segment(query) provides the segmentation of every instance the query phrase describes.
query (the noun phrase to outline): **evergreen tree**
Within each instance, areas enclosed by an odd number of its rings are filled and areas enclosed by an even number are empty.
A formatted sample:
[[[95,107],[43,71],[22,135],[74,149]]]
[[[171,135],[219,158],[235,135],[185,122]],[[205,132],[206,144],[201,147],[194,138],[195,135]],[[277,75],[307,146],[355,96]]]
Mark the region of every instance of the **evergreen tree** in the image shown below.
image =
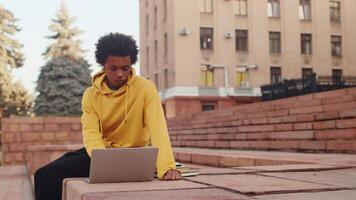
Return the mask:
[[[28,113],[31,106],[31,97],[20,83],[12,84],[11,71],[12,69],[22,67],[24,59],[23,55],[20,51],[22,46],[17,40],[12,38],[20,29],[15,24],[17,20],[12,13],[4,8],[0,4],[0,115],[8,116],[12,114]],[[23,105],[16,102],[20,99],[22,99]],[[21,105],[23,106],[18,107],[16,105]],[[22,112],[18,112],[19,109]]]
[[[71,18],[66,7],[62,1],[60,9],[56,15],[57,18],[52,20],[53,23],[48,27],[54,34],[46,38],[55,39],[55,42],[49,46],[43,54],[46,59],[57,58],[62,56],[66,56],[76,60],[81,59],[85,51],[81,49],[81,40],[75,38],[79,36],[83,31],[75,27],[71,28],[72,23],[76,20],[72,16]]]
[[[35,100],[34,111],[36,115],[77,116],[81,114],[81,101],[83,92],[91,83],[90,71],[88,63],[82,58],[84,51],[82,50],[80,40],[73,40],[81,31],[77,28],[70,28],[70,27],[74,20],[70,17],[64,4],[62,3],[59,11],[57,14],[57,19],[53,20],[54,23],[48,28],[52,31],[56,33],[52,36],[47,37],[56,41],[49,46],[44,54],[45,58],[49,60],[41,69],[37,82],[36,91],[39,93]]]
[[[70,116],[76,116],[81,114],[81,99],[85,88],[89,86],[91,82],[90,76],[90,72],[88,69],[89,65],[85,62],[79,62],[67,57],[60,57],[49,60],[46,65],[42,67],[40,74],[37,81],[37,85],[36,89],[39,93],[35,100],[34,112],[38,115],[47,115]]]

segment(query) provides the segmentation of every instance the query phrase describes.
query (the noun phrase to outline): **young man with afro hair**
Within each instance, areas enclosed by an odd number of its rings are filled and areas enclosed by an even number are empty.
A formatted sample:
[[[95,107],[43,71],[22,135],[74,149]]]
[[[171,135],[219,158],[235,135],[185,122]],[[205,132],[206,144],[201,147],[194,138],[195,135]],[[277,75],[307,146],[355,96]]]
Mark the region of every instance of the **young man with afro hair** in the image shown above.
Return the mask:
[[[97,63],[103,66],[103,70],[94,75],[91,87],[87,88],[83,95],[82,104],[82,109],[83,113],[81,119],[84,148],[76,151],[67,153],[60,158],[37,170],[35,174],[35,196],[36,200],[61,200],[62,182],[64,178],[75,177],[89,177],[90,157],[93,149],[115,148],[128,147],[141,147],[146,146],[150,143],[159,149],[156,165],[157,171],[157,175],[160,180],[177,180],[181,179],[181,175],[179,171],[175,169],[175,162],[169,138],[167,127],[158,93],[153,83],[145,78],[136,75],[133,66],[137,60],[138,48],[134,39],[130,36],[118,33],[111,33],[100,38],[96,46],[96,50],[95,54]]]

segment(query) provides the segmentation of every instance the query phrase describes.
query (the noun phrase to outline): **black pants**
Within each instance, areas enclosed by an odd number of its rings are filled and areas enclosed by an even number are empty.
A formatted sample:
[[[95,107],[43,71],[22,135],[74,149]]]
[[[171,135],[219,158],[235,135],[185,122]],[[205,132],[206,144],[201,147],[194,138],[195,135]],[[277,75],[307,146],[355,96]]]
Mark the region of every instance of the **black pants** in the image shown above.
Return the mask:
[[[76,151],[67,153],[58,159],[41,168],[36,171],[34,176],[35,194],[35,200],[61,200],[62,187],[62,183],[63,179],[67,178],[76,177],[89,177],[90,162],[90,158],[86,152],[85,147]]]

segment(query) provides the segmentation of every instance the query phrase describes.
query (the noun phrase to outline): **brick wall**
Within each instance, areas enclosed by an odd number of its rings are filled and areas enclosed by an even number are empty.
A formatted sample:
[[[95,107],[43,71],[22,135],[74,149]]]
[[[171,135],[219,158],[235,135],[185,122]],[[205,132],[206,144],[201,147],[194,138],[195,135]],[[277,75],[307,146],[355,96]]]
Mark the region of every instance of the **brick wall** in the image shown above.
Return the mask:
[[[82,144],[81,126],[79,118],[53,117],[14,117],[12,118],[1,118],[2,130],[1,136],[2,144],[3,158],[4,164],[24,164],[27,159],[25,158],[29,156],[29,147],[32,146],[67,144]]]
[[[250,104],[222,110],[195,114],[185,118],[174,118],[168,120],[169,131],[173,146],[184,147],[195,147],[214,148],[237,149],[275,150],[290,151],[337,152],[356,153],[356,88],[351,88],[327,92],[319,93],[273,101]]]

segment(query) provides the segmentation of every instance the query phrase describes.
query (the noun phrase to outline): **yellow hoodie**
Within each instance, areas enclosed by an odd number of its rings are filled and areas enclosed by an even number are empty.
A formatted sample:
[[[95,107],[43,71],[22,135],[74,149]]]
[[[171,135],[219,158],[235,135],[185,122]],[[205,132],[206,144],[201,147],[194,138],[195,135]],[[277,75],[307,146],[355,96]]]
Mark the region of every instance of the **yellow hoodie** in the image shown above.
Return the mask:
[[[82,109],[83,113],[81,118],[83,139],[86,150],[90,157],[93,149],[108,148],[133,147],[141,147],[146,146],[150,143],[159,149],[156,165],[158,178],[161,178],[170,169],[175,169],[175,162],[168,133],[167,127],[158,93],[153,83],[142,77],[136,76],[133,68],[127,83],[118,90],[112,90],[105,84],[105,72],[101,71],[94,76],[92,86],[86,89],[83,96],[82,103]]]

